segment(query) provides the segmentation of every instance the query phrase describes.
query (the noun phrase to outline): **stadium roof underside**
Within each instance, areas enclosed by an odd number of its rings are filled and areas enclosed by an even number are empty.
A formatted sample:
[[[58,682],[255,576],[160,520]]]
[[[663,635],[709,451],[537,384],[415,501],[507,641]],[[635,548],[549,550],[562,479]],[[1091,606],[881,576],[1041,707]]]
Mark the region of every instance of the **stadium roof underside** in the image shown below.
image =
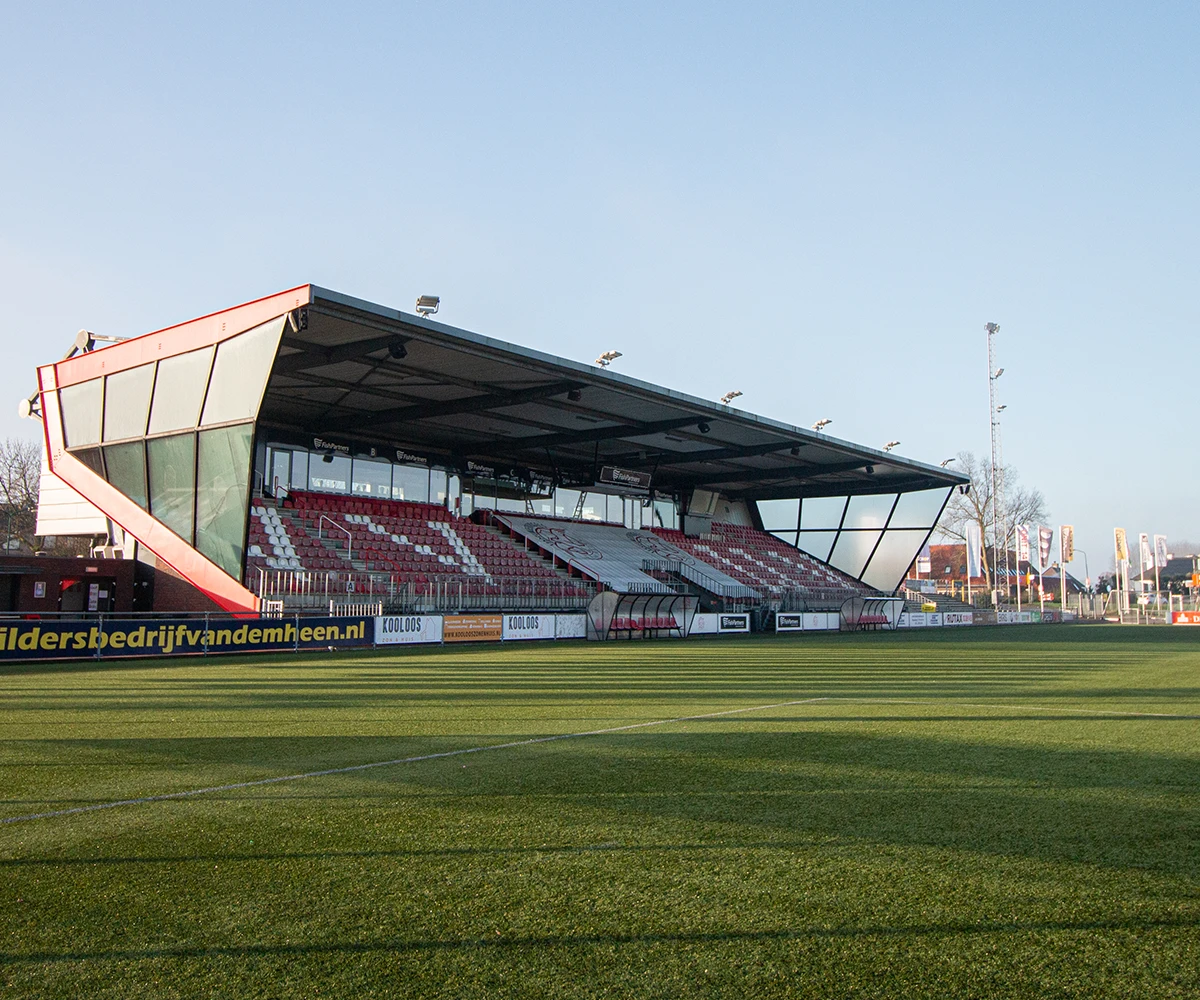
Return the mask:
[[[285,330],[259,415],[260,425],[337,440],[340,436],[440,457],[461,466],[470,459],[491,466],[503,461],[563,485],[592,485],[603,465],[649,473],[654,491],[669,493],[703,487],[733,498],[760,499],[892,493],[951,486],[966,481],[959,475],[637,380],[611,371],[522,348],[310,285],[305,321]]]

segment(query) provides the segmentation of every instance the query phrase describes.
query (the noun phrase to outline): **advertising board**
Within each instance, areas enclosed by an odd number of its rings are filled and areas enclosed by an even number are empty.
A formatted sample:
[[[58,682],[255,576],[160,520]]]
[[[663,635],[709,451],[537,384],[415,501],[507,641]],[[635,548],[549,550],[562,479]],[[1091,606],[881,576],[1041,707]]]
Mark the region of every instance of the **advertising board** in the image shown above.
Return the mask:
[[[553,639],[556,637],[555,616],[551,614],[523,613],[525,614],[507,614],[503,616],[502,639],[507,640]]]
[[[560,614],[555,616],[555,636],[560,639],[575,638],[582,639],[586,637],[587,623],[587,616],[583,614]]]
[[[442,616],[425,616],[409,615],[407,616],[384,616],[375,619],[375,641],[377,645],[436,643],[442,642]]]
[[[375,626],[372,618],[354,617],[273,618],[267,619],[208,618],[204,619],[156,619],[150,622],[126,619],[75,621],[21,620],[0,627],[0,659],[75,659],[112,656],[153,656],[206,653],[236,653],[371,645]]]
[[[1174,611],[1171,616],[1172,624],[1177,625],[1200,625],[1200,611]]]
[[[945,626],[955,626],[972,625],[974,620],[974,616],[973,612],[942,612],[942,624]]]
[[[744,634],[750,632],[749,615],[745,613],[728,614],[708,613],[698,613],[694,617],[689,634]]]
[[[503,615],[497,615],[475,614],[477,615],[445,615],[443,623],[443,641],[447,643],[473,641],[497,641],[503,639]]]
[[[775,630],[779,632],[802,631],[835,630],[839,628],[839,615],[821,612],[797,612],[793,613],[777,613],[775,621]]]

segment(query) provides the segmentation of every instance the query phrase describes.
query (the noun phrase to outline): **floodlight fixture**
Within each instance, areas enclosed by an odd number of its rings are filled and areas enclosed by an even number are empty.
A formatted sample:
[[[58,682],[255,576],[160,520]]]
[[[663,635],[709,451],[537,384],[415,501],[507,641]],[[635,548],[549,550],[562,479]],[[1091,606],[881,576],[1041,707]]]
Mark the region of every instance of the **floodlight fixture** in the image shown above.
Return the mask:
[[[30,397],[21,399],[18,404],[18,416],[21,418],[41,417],[40,404],[40,398],[39,393],[35,391]]]
[[[869,475],[873,475],[875,471],[874,465],[869,464],[864,467],[865,473]]]
[[[440,297],[435,295],[420,295],[416,301],[415,309],[418,314],[425,318],[433,314],[437,313],[440,305]]]
[[[613,361],[622,356],[622,352],[611,350],[604,352],[596,359],[594,363],[606,369]]]
[[[734,399],[743,395],[742,391],[738,390],[734,390],[726,393],[720,398],[720,402],[727,405]]]
[[[994,335],[998,333],[1000,329],[999,323],[990,322],[985,325],[986,332],[990,335]]]
[[[582,393],[580,389],[570,389],[567,394],[567,400],[574,402],[579,402],[582,398]]]
[[[899,446],[901,442],[897,440],[892,440],[885,444],[883,450],[886,452],[891,452],[895,447]]]
[[[996,409],[997,413],[1004,411],[1007,407],[1007,404],[999,404]]]
[[[819,433],[833,421],[829,418],[824,418],[819,420],[812,425],[812,429],[818,433]]]
[[[76,352],[85,353],[95,350],[97,340],[109,343],[120,343],[129,338],[97,334],[82,328],[74,337],[72,354]]]
[[[388,345],[388,353],[391,358],[395,360],[403,360],[407,355],[406,343],[402,338],[396,337]]]
[[[992,377],[996,379],[1000,378],[1003,374],[1005,370],[1002,366],[1001,368],[997,369]]]
[[[708,434],[711,429],[710,425],[705,421],[702,420],[697,423],[697,428],[701,434]]]
[[[957,461],[957,457],[951,457],[944,460],[940,463],[940,467],[944,468],[948,467],[952,463]]]

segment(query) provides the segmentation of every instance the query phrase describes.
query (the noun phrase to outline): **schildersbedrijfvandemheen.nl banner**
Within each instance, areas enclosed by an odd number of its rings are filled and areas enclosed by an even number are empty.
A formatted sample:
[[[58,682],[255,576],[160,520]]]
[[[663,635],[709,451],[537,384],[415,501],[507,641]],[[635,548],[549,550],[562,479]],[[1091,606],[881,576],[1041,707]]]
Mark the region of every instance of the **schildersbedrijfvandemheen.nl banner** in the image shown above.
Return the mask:
[[[76,659],[111,656],[154,656],[207,653],[227,653],[316,648],[370,646],[374,639],[374,619],[362,617],[273,618],[269,619],[158,619],[151,621],[125,619],[60,621],[24,620],[0,624],[0,659]]]

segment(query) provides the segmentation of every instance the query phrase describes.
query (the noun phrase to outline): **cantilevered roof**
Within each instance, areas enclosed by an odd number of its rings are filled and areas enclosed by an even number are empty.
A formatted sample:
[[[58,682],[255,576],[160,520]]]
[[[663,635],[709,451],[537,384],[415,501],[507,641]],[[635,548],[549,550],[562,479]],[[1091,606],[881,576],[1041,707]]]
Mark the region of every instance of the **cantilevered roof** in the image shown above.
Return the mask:
[[[611,371],[545,354],[311,285],[309,304],[285,330],[259,415],[260,424],[283,433],[412,451],[463,469],[468,461],[526,472],[566,485],[594,483],[603,465],[650,473],[654,490],[665,492],[710,488],[734,498],[761,499],[898,492],[950,486],[968,481],[958,474],[655,385]]]

